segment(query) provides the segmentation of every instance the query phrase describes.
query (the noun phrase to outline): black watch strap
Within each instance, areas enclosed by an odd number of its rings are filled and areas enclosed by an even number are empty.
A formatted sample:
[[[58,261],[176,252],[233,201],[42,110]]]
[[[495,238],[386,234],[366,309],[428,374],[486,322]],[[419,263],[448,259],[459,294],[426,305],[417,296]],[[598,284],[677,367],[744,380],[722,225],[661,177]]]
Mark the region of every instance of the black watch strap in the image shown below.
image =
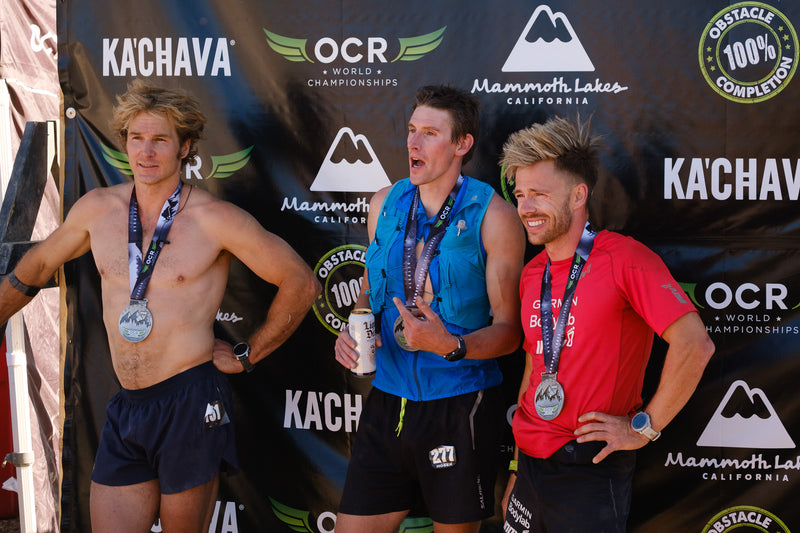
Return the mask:
[[[249,361],[250,348],[249,344],[245,342],[240,342],[233,347],[233,352],[235,357],[242,365],[245,371],[249,373],[254,369],[254,365]]]
[[[453,351],[445,355],[444,357],[447,361],[454,362],[463,359],[466,355],[467,350],[466,349],[465,341],[461,335],[454,335],[457,339],[458,343],[458,347]]]

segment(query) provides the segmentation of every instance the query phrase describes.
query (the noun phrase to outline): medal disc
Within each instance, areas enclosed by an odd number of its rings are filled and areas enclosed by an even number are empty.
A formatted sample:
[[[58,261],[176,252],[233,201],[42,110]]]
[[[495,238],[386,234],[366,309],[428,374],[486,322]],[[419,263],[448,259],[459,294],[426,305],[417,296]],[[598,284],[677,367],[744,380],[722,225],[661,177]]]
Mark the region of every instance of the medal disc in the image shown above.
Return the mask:
[[[122,336],[128,341],[134,343],[144,340],[149,334],[153,325],[153,317],[146,305],[146,300],[131,300],[131,302],[122,312],[119,319],[119,330]]]
[[[404,324],[402,316],[398,316],[394,323],[393,330],[394,336],[397,343],[404,350],[412,352],[417,351],[419,349],[411,348],[407,343],[404,334]],[[407,309],[416,317],[424,316],[416,306],[407,306]]]
[[[556,374],[542,373],[542,382],[536,387],[534,402],[537,414],[544,420],[551,420],[557,417],[560,413],[564,404],[564,391],[562,386],[556,379]]]
[[[395,339],[398,345],[403,349],[407,351],[417,351],[409,346],[406,342],[404,335],[404,326],[403,319],[401,316],[396,318],[393,329]]]

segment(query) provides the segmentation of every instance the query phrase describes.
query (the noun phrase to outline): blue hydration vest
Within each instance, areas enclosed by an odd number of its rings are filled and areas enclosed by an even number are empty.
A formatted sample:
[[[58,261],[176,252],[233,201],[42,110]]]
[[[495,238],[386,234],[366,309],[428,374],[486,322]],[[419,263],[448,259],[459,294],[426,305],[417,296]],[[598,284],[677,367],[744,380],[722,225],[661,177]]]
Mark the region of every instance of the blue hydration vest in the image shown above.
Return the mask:
[[[481,360],[463,359],[457,362],[446,361],[441,355],[423,351],[409,352],[400,348],[394,339],[393,326],[399,314],[392,300],[395,296],[405,301],[402,272],[403,242],[407,216],[416,187],[407,178],[394,184],[381,207],[374,238],[366,253],[370,305],[380,324],[382,346],[378,348],[376,376],[372,385],[388,393],[417,401],[445,398],[499,385],[503,377],[495,360]],[[435,297],[430,306],[442,319],[448,331],[455,334],[465,334],[489,325],[491,308],[486,290],[485,267],[485,254],[480,235],[481,223],[494,191],[488,184],[466,177],[458,195],[448,228],[431,263],[429,274]],[[435,217],[428,219],[420,203],[418,226],[425,238]]]

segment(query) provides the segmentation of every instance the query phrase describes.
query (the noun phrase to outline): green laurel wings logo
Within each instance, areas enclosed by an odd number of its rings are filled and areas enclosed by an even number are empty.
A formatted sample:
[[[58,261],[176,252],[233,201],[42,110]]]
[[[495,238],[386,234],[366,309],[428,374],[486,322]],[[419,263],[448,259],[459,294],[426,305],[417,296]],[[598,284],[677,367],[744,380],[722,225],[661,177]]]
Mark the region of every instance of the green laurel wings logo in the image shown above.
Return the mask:
[[[697,283],[691,283],[679,282],[680,286],[689,297],[695,306],[700,309],[704,309],[704,307],[700,304],[696,298],[695,294],[695,290],[697,286]]]
[[[267,39],[267,43],[274,51],[283,56],[287,60],[295,62],[300,62],[307,61],[314,64],[314,61],[306,55],[305,47],[307,39],[285,37],[274,33],[264,29]]]
[[[236,153],[220,156],[212,156],[212,171],[206,179],[217,178],[227,178],[243,167],[248,163],[253,146],[249,147]]]
[[[127,155],[117,151],[105,145],[101,145],[103,150],[103,158],[110,164],[119,170],[123,174],[131,176],[133,173],[130,167],[129,159]]]
[[[414,61],[419,59],[439,46],[443,39],[443,34],[447,27],[445,26],[435,31],[421,36],[406,38],[398,38],[401,48],[397,57],[390,62],[403,61]]]
[[[249,162],[251,152],[254,147],[253,145],[238,152],[220,156],[211,156],[212,164],[212,168],[210,174],[202,179],[226,178],[242,168]],[[126,154],[119,152],[105,145],[101,145],[103,152],[103,158],[122,173],[129,176],[133,175],[130,165],[129,158]]]
[[[309,515],[309,511],[303,511],[284,505],[269,497],[274,514],[293,531],[305,533],[313,533],[308,520]]]
[[[399,533],[433,533],[433,521],[428,517],[420,517],[416,518],[405,518],[399,529]]]
[[[313,533],[309,521],[310,512],[292,508],[277,501],[270,497],[268,497],[271,503],[273,511],[277,518],[289,527],[293,531],[304,533]],[[433,523],[431,518],[427,517],[419,517],[411,518],[407,517],[401,524],[398,533],[433,533]]]

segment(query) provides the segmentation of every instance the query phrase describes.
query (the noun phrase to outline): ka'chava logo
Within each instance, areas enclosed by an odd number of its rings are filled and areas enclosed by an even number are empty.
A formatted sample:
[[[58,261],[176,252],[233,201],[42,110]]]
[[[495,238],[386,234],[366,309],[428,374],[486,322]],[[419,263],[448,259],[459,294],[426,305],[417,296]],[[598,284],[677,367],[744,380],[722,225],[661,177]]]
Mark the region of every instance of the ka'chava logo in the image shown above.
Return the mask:
[[[218,156],[211,156],[212,167],[209,173],[205,176],[200,174],[200,169],[202,165],[202,159],[197,155],[195,164],[186,164],[184,170],[185,174],[185,178],[208,179],[221,178],[225,178],[229,177],[242,168],[249,162],[250,155],[253,145],[238,152],[230,154]],[[133,175],[127,154],[115,150],[105,145],[102,145],[103,153],[103,158],[122,173],[129,176]]]
[[[721,10],[710,20],[701,37],[699,45],[699,63],[704,78],[717,93],[729,100],[741,103],[758,103],[774,97],[786,87],[794,75],[798,60],[798,37],[790,21],[779,11],[772,6],[759,2],[740,2]]]
[[[360,293],[364,271],[366,246],[349,244],[335,248],[324,255],[315,266],[314,271],[323,288],[313,306],[314,312],[324,327],[336,336],[347,327],[349,314],[353,308]]]

